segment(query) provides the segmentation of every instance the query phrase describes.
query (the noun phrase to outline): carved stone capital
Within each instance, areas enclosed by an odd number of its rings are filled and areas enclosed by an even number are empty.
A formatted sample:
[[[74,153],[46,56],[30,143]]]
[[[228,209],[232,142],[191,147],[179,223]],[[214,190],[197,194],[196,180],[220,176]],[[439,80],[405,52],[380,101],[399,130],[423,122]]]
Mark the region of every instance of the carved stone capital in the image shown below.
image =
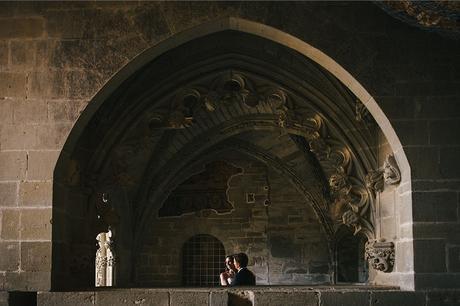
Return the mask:
[[[384,272],[391,272],[393,268],[395,261],[395,252],[394,243],[390,242],[374,240],[371,240],[366,243],[365,250],[365,257],[368,261],[369,265],[375,269]]]

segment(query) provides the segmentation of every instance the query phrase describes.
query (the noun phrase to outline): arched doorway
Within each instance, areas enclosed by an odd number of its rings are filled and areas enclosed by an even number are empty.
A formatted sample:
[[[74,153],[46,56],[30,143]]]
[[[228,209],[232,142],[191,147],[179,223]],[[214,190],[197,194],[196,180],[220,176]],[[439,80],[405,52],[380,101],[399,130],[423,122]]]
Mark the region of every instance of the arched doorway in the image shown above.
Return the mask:
[[[375,102],[358,84],[327,56],[290,36],[264,26],[230,18],[226,23],[219,23],[186,33],[140,56],[111,82],[92,102],[77,124],[78,128],[71,134],[57,165],[55,175],[53,219],[59,221],[53,228],[53,282],[71,273],[76,281],[68,287],[91,287],[94,261],[94,234],[115,227],[114,246],[121,263],[117,268],[119,285],[137,286],[140,277],[135,268],[142,265],[146,239],[151,222],[171,193],[184,181],[220,154],[237,151],[257,159],[272,169],[278,169],[311,206],[329,248],[329,268],[337,265],[333,253],[337,228],[344,224],[369,239],[367,257],[376,263],[371,282],[397,282],[399,277],[387,276],[395,264],[389,259],[394,252],[394,241],[383,242],[378,213],[379,195],[387,184],[390,190],[402,180],[397,165],[407,163],[396,136]],[[335,281],[336,270],[327,268],[331,283]],[[100,198],[103,193],[110,194],[112,201],[107,204]],[[403,183],[409,182],[408,173],[403,172]],[[385,272],[381,266],[380,261],[385,261]]]

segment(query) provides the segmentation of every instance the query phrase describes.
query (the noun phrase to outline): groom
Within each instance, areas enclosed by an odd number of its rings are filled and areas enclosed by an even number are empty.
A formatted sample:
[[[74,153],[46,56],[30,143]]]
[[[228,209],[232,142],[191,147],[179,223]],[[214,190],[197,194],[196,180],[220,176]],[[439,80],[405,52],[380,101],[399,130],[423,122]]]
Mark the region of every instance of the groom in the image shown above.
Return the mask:
[[[235,278],[231,284],[231,286],[254,286],[256,282],[255,277],[255,276],[251,271],[247,269],[248,260],[248,256],[244,253],[239,253],[234,255],[233,254],[234,264],[234,265],[237,270],[237,274],[236,272]]]

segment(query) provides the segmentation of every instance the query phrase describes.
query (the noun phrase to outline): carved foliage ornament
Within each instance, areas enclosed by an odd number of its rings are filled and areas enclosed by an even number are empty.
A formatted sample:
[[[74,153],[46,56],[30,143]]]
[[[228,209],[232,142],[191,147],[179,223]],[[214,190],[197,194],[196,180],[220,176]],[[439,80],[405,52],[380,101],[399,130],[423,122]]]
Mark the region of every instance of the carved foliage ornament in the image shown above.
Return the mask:
[[[251,80],[241,73],[230,71],[220,75],[212,81],[210,85],[199,85],[183,89],[174,96],[171,109],[150,117],[150,129],[170,129],[185,128],[193,124],[198,111],[212,112],[219,108],[235,104],[246,107],[268,106],[278,118],[278,126],[282,128],[290,128],[302,131],[302,135],[309,142],[310,150],[315,154],[329,181],[332,201],[331,218],[337,225],[344,224],[354,228],[355,233],[362,232],[370,239],[374,238],[372,221],[370,220],[369,207],[372,201],[364,184],[359,178],[353,176],[354,170],[352,162],[350,149],[340,141],[331,137],[321,115],[298,105],[294,105],[295,101],[290,101],[285,91],[279,87],[263,84],[255,85],[255,80]]]
[[[373,240],[369,240],[365,246],[365,257],[368,261],[370,266],[377,270],[384,272],[391,272],[393,268],[395,261],[395,250],[393,242],[389,242]]]
[[[310,125],[307,127],[313,132],[309,134],[312,136],[309,142],[310,150],[315,155],[328,178],[330,194],[332,202],[329,212],[332,220],[336,223],[336,229],[340,224],[344,224],[354,229],[354,235],[361,231],[370,239],[374,237],[374,232],[372,222],[368,213],[371,200],[363,183],[357,178],[352,176],[353,170],[353,165],[350,150],[341,143],[331,139],[323,125],[320,116],[309,118]]]
[[[345,174],[346,173],[340,168],[336,173],[332,174],[329,179],[329,183],[331,195],[333,202],[330,211],[331,216],[335,221],[346,225],[354,229],[354,235],[361,231],[369,238],[373,238],[373,227],[370,220],[366,220],[368,217],[367,212],[370,204],[367,192],[360,184],[358,180]]]
[[[254,108],[262,103],[266,103],[272,106],[279,118],[279,125],[283,127],[287,117],[286,96],[285,92],[279,88],[271,86],[255,86],[245,77],[240,73],[230,71],[222,74],[211,82],[211,86],[205,86],[199,85],[188,88],[184,88],[176,93],[171,103],[171,109],[160,111],[154,114],[149,115],[149,128],[153,130],[158,129],[181,129],[186,128],[192,125],[198,111],[202,111],[213,112],[220,107],[238,104],[248,107]]]

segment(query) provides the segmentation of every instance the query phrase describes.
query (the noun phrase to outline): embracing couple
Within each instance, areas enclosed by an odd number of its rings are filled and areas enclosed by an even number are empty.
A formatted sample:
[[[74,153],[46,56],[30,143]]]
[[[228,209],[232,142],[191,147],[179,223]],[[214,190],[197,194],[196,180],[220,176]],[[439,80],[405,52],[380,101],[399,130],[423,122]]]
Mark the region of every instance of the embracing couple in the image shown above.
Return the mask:
[[[255,279],[255,275],[251,271],[247,269],[248,260],[248,256],[244,253],[237,253],[239,254],[230,255],[226,257],[225,262],[226,267],[226,271],[221,273],[220,276],[221,286],[254,286],[256,282]]]

